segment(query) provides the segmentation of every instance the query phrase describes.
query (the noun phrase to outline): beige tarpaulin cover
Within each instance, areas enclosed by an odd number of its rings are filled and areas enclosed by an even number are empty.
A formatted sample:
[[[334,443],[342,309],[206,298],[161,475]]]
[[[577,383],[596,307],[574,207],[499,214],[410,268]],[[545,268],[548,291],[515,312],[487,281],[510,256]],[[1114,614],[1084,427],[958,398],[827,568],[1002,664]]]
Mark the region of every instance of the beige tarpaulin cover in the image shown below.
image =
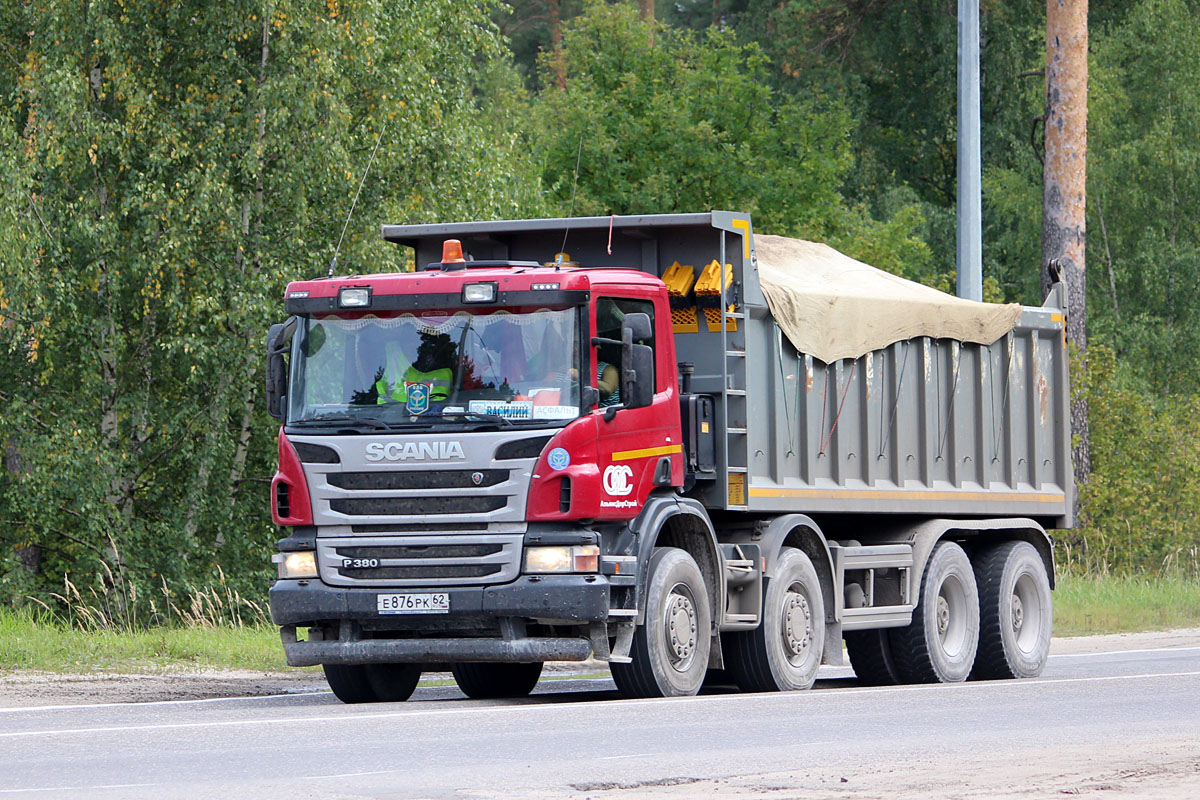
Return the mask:
[[[924,336],[990,345],[1014,328],[1023,308],[1018,304],[991,304],[962,299],[890,274],[849,257],[827,245],[784,237],[758,234],[754,236],[760,282],[773,316],[796,349],[827,363],[846,358],[855,358],[898,341]]]

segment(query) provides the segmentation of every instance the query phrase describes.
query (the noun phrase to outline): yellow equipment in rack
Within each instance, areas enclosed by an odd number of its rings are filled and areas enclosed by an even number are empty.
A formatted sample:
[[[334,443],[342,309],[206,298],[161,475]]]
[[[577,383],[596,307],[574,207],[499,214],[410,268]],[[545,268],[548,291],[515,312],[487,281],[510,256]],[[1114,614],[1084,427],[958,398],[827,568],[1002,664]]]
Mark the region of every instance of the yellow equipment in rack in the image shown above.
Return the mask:
[[[696,283],[695,290],[698,305],[704,309],[707,327],[710,332],[721,331],[720,297],[722,290],[720,283],[721,275],[721,267],[718,261],[714,260],[705,267]],[[724,264],[724,290],[727,295],[732,285],[733,275],[731,264]],[[737,331],[737,320],[733,317],[726,317],[726,328],[730,331]],[[736,308],[732,304],[725,311],[732,313]]]
[[[671,317],[675,334],[699,332],[697,311],[694,302],[689,298],[695,278],[695,268],[691,265],[683,265],[676,261],[665,272],[662,279],[667,288],[671,310]]]

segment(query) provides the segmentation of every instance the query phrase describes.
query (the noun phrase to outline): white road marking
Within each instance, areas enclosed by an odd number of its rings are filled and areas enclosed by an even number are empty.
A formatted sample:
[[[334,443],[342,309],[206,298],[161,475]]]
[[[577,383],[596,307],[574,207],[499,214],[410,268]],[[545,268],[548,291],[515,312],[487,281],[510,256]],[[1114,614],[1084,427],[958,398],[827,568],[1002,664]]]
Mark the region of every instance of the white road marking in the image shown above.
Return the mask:
[[[84,786],[43,787],[35,788],[11,789],[0,789],[0,794],[24,793],[37,792],[54,792],[77,791],[84,792],[108,789],[129,788],[146,787],[158,785],[154,783],[132,783],[130,784],[112,784],[106,785]]]
[[[1200,646],[1186,646],[1184,647],[1167,647],[1112,651],[1105,651],[1086,653],[1052,654],[1048,657],[1052,659],[1071,658],[1080,658],[1087,657],[1153,653],[1164,652],[1174,652],[1195,651],[1200,650]]]
[[[102,708],[177,705],[265,700],[326,695],[333,694],[329,691],[325,691],[255,696],[227,697],[179,700],[146,701],[142,702],[136,701],[87,704],[69,704],[37,706],[0,708],[0,714],[10,713]]]
[[[379,771],[355,772],[324,775],[300,776],[300,779],[305,780],[330,779],[376,775],[387,774],[393,774],[399,772],[398,770],[383,770]]]
[[[385,713],[347,714],[242,720],[134,725],[10,732],[0,733],[0,739],[9,739],[101,733],[113,733],[290,724],[310,725],[317,722],[356,722],[436,716],[500,713],[508,714],[546,711],[563,712],[562,704],[527,704],[529,705],[478,706]],[[1188,671],[1131,675],[1052,679],[1033,679],[945,684],[895,686],[855,689],[832,689],[827,691],[783,693],[771,696],[775,702],[815,702],[835,699],[848,695],[889,693],[894,694],[936,691],[983,691],[995,689],[1018,689],[1031,686],[1142,680],[1200,676],[1200,671]],[[636,705],[648,706],[670,704],[685,705],[697,703],[723,704],[732,701],[743,704],[750,700],[746,695],[730,694],[632,700],[604,700],[573,704],[572,709],[599,705],[615,709]]]
[[[654,756],[662,754],[646,753],[639,754],[621,755],[613,756],[601,757],[597,760],[614,760],[634,758]]]

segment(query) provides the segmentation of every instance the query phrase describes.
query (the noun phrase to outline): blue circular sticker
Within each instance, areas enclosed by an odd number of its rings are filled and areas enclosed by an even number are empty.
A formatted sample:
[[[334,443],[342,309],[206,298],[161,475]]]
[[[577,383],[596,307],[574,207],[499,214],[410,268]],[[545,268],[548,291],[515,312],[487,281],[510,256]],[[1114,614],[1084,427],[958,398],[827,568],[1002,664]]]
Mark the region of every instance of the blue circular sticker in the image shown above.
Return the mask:
[[[570,456],[567,450],[560,447],[556,447],[549,452],[548,457],[548,463],[551,468],[557,470],[562,470],[569,466],[570,462]]]

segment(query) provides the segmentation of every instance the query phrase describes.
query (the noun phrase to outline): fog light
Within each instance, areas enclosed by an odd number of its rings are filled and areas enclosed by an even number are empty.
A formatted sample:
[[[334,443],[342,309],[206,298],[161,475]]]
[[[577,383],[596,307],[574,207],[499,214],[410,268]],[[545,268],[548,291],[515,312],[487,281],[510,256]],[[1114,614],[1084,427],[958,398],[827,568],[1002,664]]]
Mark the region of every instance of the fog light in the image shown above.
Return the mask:
[[[278,564],[278,578],[283,579],[315,578],[319,575],[314,551],[297,551],[275,554],[272,559]]]
[[[339,307],[344,308],[368,308],[371,304],[371,287],[343,287],[339,289],[338,300]]]
[[[525,573],[551,573],[596,572],[598,568],[599,548],[595,545],[579,545],[575,546],[543,546],[526,548],[524,568]]]
[[[462,294],[462,303],[486,303],[495,302],[497,286],[495,283],[477,283],[475,284],[468,284],[463,287]]]

